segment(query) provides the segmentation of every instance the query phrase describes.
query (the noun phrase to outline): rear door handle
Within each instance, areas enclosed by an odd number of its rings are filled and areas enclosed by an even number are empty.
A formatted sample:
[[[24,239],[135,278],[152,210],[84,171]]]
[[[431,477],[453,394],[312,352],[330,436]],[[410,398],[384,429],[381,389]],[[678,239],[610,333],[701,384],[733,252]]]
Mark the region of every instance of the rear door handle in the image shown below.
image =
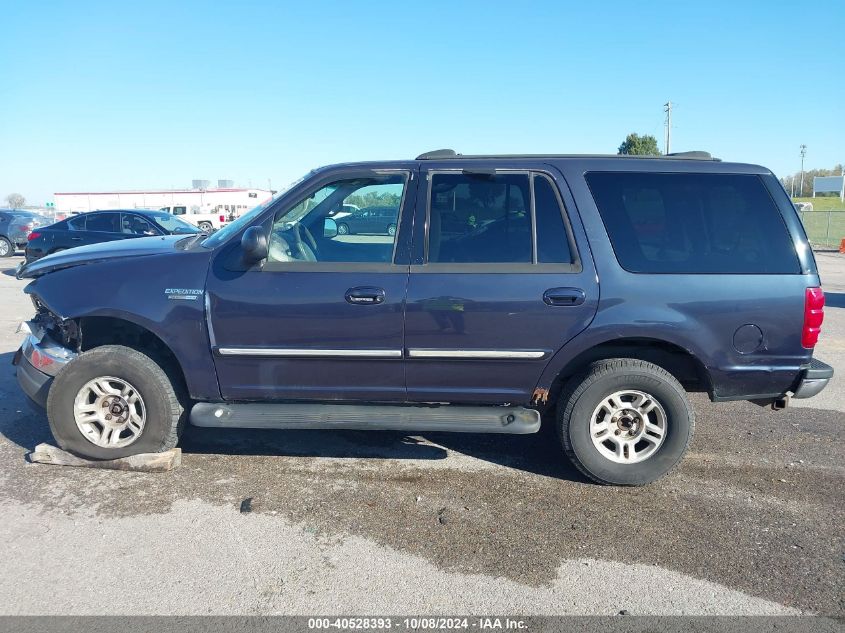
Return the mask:
[[[79,237],[73,237],[72,236],[71,241],[82,241],[83,238]]]
[[[351,304],[360,304],[364,305],[375,304],[380,304],[384,302],[385,298],[385,293],[384,289],[375,287],[356,287],[348,290],[345,295],[346,301]]]
[[[585,293],[582,289],[576,288],[552,288],[544,292],[543,297],[544,303],[551,306],[574,306],[583,304],[586,299]]]

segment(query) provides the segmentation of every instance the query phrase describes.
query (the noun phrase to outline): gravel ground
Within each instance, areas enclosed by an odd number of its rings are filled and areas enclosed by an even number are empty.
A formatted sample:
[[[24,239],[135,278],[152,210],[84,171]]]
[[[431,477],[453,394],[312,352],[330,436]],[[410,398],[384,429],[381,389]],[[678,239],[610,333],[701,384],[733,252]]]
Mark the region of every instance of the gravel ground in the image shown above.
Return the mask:
[[[24,456],[39,442],[51,440],[46,418],[26,407],[9,364],[20,337],[13,332],[19,320],[31,317],[31,305],[10,273],[20,257],[0,261],[0,460],[0,614],[193,614],[432,613],[615,614],[624,609],[633,614],[782,614],[806,612],[845,616],[845,541],[844,536],[845,444],[841,438],[842,382],[845,372],[845,257],[825,253],[819,256],[831,305],[817,355],[838,368],[838,380],[820,397],[776,414],[747,403],[712,404],[696,396],[697,434],[689,454],[676,473],[643,489],[592,486],[566,463],[550,435],[516,436],[433,435],[413,438],[399,433],[226,431],[189,428],[183,439],[183,467],[166,475],[111,472],[28,464]],[[241,500],[252,497],[252,513],[240,513]]]

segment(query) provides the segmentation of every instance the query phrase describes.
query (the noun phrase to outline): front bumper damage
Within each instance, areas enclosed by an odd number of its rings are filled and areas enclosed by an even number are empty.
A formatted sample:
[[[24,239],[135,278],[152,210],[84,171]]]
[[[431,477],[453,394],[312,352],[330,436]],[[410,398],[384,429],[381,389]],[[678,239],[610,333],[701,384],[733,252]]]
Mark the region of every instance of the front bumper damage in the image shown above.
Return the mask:
[[[16,367],[16,373],[18,384],[31,401],[40,408],[46,408],[47,396],[54,377],[72,360],[77,357],[77,353],[56,342],[43,327],[32,321],[22,323],[18,330],[26,335],[20,348],[15,355],[12,362]]]

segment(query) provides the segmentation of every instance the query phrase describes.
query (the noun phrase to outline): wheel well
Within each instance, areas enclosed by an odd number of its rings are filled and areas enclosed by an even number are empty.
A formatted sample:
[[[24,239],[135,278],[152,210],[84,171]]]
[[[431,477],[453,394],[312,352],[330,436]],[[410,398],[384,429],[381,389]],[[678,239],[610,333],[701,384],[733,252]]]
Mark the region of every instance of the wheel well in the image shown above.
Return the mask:
[[[111,317],[84,317],[77,320],[78,328],[78,347],[81,352],[105,345],[122,345],[144,353],[157,362],[172,380],[176,380],[183,393],[187,393],[185,377],[180,364],[172,350],[154,333],[139,325],[123,319]]]
[[[701,362],[688,351],[674,344],[654,339],[642,338],[626,338],[606,342],[584,351],[566,364],[552,384],[549,401],[555,401],[566,382],[587,365],[598,360],[614,358],[633,358],[646,361],[661,367],[674,376],[688,392],[713,392],[708,371]]]

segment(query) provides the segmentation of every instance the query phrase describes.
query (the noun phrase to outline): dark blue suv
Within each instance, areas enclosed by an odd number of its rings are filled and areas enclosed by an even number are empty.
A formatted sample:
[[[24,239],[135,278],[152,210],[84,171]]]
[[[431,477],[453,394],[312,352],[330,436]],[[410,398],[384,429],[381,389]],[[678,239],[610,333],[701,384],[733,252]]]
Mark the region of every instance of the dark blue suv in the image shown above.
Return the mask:
[[[814,257],[790,199],[770,171],[754,165],[723,163],[701,152],[657,158],[568,156],[464,156],[443,149],[406,161],[341,164],[315,170],[284,193],[211,235],[151,237],[83,247],[46,257],[19,270],[37,311],[16,360],[19,383],[32,400],[45,407],[53,434],[61,447],[88,458],[106,459],[173,448],[185,423],[210,427],[395,429],[418,432],[534,433],[544,413],[555,420],[563,451],[588,477],[603,483],[642,485],[664,475],[680,461],[693,435],[694,417],[686,392],[703,390],[714,401],[745,399],[778,408],[820,392],[831,378],[832,368],[812,359],[825,304]],[[393,209],[394,234],[342,235],[336,217],[346,208],[373,205]]]

